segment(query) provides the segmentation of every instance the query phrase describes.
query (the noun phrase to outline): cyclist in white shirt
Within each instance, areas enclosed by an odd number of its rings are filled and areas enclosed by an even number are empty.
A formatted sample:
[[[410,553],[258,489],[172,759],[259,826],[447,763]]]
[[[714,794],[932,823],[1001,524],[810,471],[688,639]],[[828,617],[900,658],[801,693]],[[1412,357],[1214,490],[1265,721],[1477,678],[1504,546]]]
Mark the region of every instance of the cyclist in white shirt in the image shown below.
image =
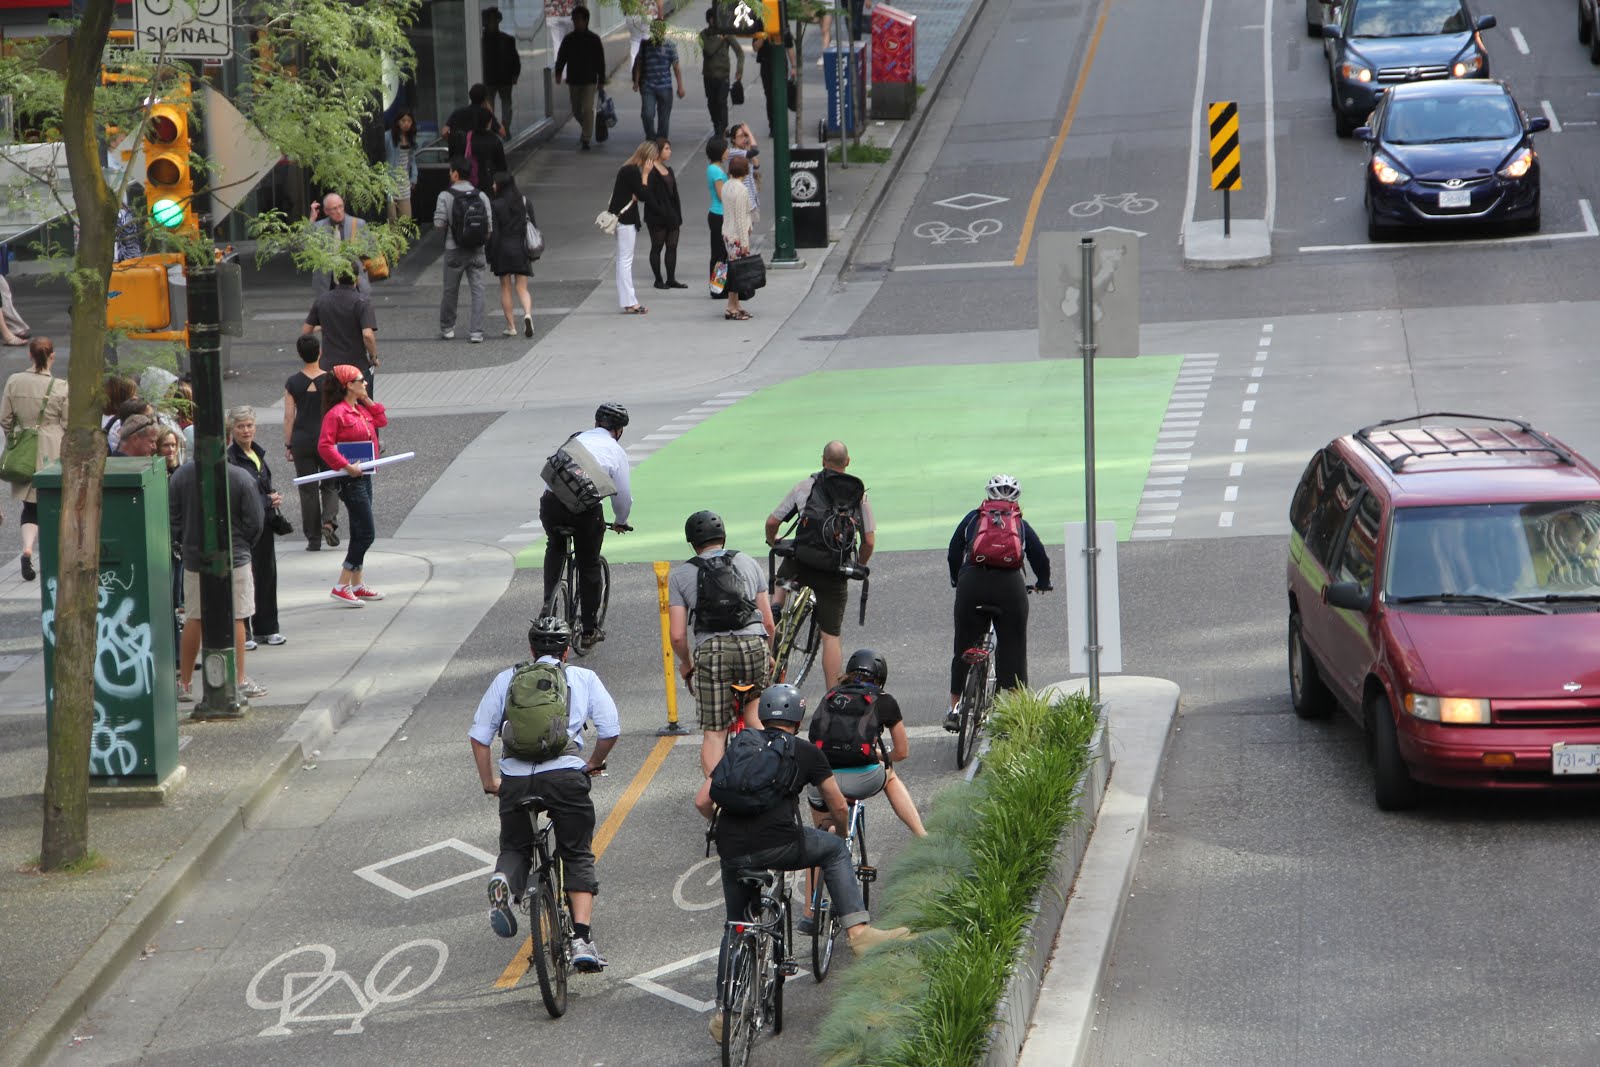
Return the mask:
[[[575,552],[579,576],[580,615],[583,630],[579,638],[581,649],[586,652],[605,636],[596,625],[603,579],[599,561],[607,528],[602,503],[583,511],[574,511],[559,499],[548,482],[539,502],[539,517],[546,533],[543,603],[547,603],[557,584],[568,550]],[[628,455],[618,442],[630,419],[625,406],[607,401],[596,410],[594,428],[580,432],[569,441],[587,451],[613,488],[611,529],[621,532],[630,514],[632,501]],[[553,529],[572,529],[572,537],[554,535]]]

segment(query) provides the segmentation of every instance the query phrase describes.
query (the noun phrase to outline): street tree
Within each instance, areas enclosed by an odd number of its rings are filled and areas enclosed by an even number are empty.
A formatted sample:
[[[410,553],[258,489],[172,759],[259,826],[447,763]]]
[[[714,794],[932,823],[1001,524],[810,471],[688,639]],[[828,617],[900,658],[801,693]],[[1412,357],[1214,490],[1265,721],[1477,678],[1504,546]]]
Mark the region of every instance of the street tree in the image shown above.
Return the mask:
[[[88,852],[88,772],[94,713],[102,485],[107,448],[101,425],[107,338],[107,304],[118,216],[131,176],[115,148],[131,130],[136,145],[154,103],[192,83],[191,107],[203,107],[202,71],[157,52],[106,52],[117,0],[82,0],[76,20],[58,23],[48,39],[9,42],[0,60],[0,94],[10,94],[21,126],[37,140],[60,142],[70,182],[70,212],[78,231],[76,249],[65,271],[71,290],[69,413],[62,449],[62,498],[54,620],[53,712],[49,730],[40,867],[48,871],[72,864]],[[238,0],[234,39],[249,39],[234,105],[281,154],[303,167],[314,186],[340,192],[355,214],[376,218],[396,183],[388,168],[367,158],[361,134],[382,104],[384,86],[406,77],[415,63],[406,35],[421,0]],[[398,255],[416,234],[411,220],[361,227],[355,249],[311,233],[310,221],[269,213],[250,219],[260,256],[286,251],[300,268],[330,270],[360,255]],[[140,211],[145,248],[181,251],[191,266],[210,265],[218,254],[209,234],[155,224]],[[190,163],[198,187],[227,181],[196,156]],[[118,80],[103,77],[108,62],[120,72]],[[48,177],[43,196],[61,196]],[[65,50],[65,63],[45,61]]]

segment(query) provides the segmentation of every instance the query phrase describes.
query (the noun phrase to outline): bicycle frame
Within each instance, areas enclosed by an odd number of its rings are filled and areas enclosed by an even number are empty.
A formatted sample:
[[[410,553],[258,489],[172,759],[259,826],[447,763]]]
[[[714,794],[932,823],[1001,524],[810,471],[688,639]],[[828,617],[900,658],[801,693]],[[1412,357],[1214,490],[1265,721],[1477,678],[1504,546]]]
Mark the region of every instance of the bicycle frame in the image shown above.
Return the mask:
[[[728,947],[722,985],[718,993],[719,1009],[725,1012],[724,1063],[730,1063],[741,991],[739,984],[745,952],[752,953],[756,997],[753,1018],[748,1021],[749,1029],[742,1039],[746,1049],[739,1062],[744,1062],[755,1039],[770,1021],[775,1034],[782,1030],[782,986],[785,978],[797,972],[798,967],[788,953],[791,946],[790,914],[791,892],[785,871],[772,871],[773,883],[762,888],[742,919],[726,921]]]

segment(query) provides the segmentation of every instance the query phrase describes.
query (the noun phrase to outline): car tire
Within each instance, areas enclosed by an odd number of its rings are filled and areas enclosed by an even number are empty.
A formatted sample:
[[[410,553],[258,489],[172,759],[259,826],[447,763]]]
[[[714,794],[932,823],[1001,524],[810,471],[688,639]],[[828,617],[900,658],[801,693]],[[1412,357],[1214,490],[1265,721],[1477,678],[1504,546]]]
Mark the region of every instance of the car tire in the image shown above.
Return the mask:
[[[1336,108],[1334,112],[1336,137],[1347,139],[1353,135],[1355,129],[1359,126],[1359,122],[1348,118]]]
[[[1371,700],[1368,707],[1368,726],[1374,777],[1374,797],[1376,805],[1381,811],[1399,811],[1411,808],[1417,803],[1419,788],[1406,766],[1399,750],[1397,732],[1388,696],[1380,694]]]
[[[1307,36],[1313,38],[1321,38],[1322,34],[1322,22],[1307,20],[1306,26],[1307,32]]]
[[[1388,228],[1379,225],[1369,210],[1367,220],[1367,234],[1369,242],[1378,243],[1388,240],[1389,235]]]
[[[1595,33],[1593,27],[1591,27],[1589,46],[1589,57],[1591,64],[1600,65],[1600,34]]]
[[[1305,720],[1319,720],[1327,718],[1334,709],[1333,695],[1324,682],[1314,658],[1304,642],[1300,615],[1295,611],[1290,614],[1288,625],[1287,648],[1291,701],[1295,714]]]
[[[1586,12],[1583,4],[1579,3],[1577,8],[1578,12],[1578,27],[1577,34],[1578,42],[1582,45],[1590,45],[1593,32],[1593,26],[1586,16]]]
[[[1522,221],[1519,227],[1523,233],[1532,234],[1537,233],[1541,230],[1542,222],[1540,211],[1536,209],[1534,213],[1527,219]]]

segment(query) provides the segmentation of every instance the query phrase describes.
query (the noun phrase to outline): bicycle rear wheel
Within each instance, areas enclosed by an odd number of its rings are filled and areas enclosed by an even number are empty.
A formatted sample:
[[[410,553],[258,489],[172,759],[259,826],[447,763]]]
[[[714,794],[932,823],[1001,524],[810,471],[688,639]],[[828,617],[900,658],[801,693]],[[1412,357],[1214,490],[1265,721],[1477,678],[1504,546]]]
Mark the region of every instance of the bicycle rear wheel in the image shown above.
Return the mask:
[[[814,981],[820,983],[826,978],[830,968],[837,935],[836,922],[830,898],[819,871],[816,875],[816,882],[812,898],[812,970]]]
[[[563,579],[557,582],[543,608],[543,615],[559,617],[571,627],[572,621],[569,604],[569,589],[567,580]]]
[[[599,560],[601,575],[601,589],[596,619],[596,629],[603,629],[607,615],[609,600],[610,584],[609,565],[605,557],[601,556]]]
[[[721,1050],[721,1067],[747,1067],[758,1026],[757,1014],[759,990],[759,977],[756,973],[756,947],[754,935],[746,935],[739,940],[728,968],[720,1005],[725,1012]]]
[[[821,642],[821,634],[816,621],[813,603],[802,621],[806,627],[804,643],[798,648],[799,662],[793,683],[797,689],[802,687],[813,671]]]
[[[529,908],[533,960],[544,1005],[551,1017],[560,1018],[568,1007],[567,982],[568,964],[567,955],[568,949],[552,889],[548,881],[541,879],[529,897]]]
[[[957,734],[957,769],[965,769],[976,749],[983,714],[986,710],[987,672],[986,661],[969,665],[960,704],[959,726]]]
[[[866,810],[864,804],[857,816],[855,831],[849,843],[853,868],[856,872],[860,887],[864,907],[870,904],[870,886],[876,873],[868,863],[866,840]]]
[[[790,680],[790,664],[796,652],[803,626],[810,617],[815,594],[808,588],[803,588],[791,595],[775,634],[773,664],[767,685]]]

